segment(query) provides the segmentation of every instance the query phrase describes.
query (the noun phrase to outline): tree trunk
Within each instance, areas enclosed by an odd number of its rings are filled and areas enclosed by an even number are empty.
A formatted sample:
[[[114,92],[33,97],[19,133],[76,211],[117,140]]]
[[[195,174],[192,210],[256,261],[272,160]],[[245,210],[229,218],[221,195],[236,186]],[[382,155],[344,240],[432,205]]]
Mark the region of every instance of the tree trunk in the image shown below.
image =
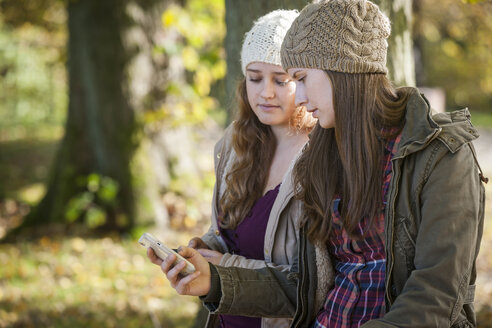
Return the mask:
[[[135,113],[142,110],[157,98],[163,99],[156,86],[162,83],[162,73],[158,74],[156,62],[152,59],[153,45],[152,35],[145,32],[154,31],[160,22],[160,16],[163,10],[163,4],[171,1],[156,0],[148,1],[141,5],[141,1],[121,0],[86,0],[68,2],[68,18],[69,40],[68,46],[69,104],[65,133],[52,167],[46,195],[26,220],[25,225],[38,224],[48,222],[64,222],[69,201],[87,191],[87,185],[83,178],[93,174],[112,179],[118,186],[115,198],[99,206],[105,213],[108,228],[128,229],[135,223],[135,195],[130,162],[139,143],[136,133]],[[140,69],[135,69],[136,64],[141,65]]]
[[[226,0],[226,25],[227,31],[225,41],[227,68],[227,74],[225,80],[225,88],[226,92],[225,99],[221,102],[232,105],[228,109],[228,124],[232,119],[236,107],[235,98],[235,91],[237,82],[242,76],[240,60],[240,55],[242,43],[245,34],[252,26],[255,20],[271,11],[278,9],[295,9],[300,10],[311,1],[305,0],[288,0],[250,1]]]
[[[133,138],[135,130],[134,114],[127,99],[127,85],[124,71],[129,59],[123,46],[121,33],[124,14],[124,1],[113,0],[109,1],[86,0],[68,2],[69,52],[68,66],[69,78],[69,105],[65,133],[55,160],[47,193],[30,218],[44,222],[51,221],[59,222],[64,221],[67,203],[76,195],[86,190],[86,185],[78,185],[77,181],[92,173],[111,178],[119,184],[114,210],[107,219],[114,222],[117,215],[124,215],[130,224],[134,218],[134,200],[129,163],[135,147]]]
[[[390,19],[392,28],[391,35],[388,41],[389,46],[388,51],[387,65],[390,78],[394,81],[397,86],[416,86],[415,66],[411,28],[412,24],[412,0],[402,0],[398,1],[388,0],[374,0],[374,3],[378,4],[380,8]]]

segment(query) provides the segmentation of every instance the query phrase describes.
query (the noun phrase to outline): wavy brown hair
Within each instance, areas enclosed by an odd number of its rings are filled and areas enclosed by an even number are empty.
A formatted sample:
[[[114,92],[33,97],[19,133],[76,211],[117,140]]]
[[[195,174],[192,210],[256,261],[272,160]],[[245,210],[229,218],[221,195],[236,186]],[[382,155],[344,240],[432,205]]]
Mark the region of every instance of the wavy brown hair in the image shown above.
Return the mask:
[[[309,220],[308,238],[312,241],[327,242],[332,231],[332,223],[331,210],[333,201],[337,196],[341,196],[339,207],[344,228],[352,238],[359,238],[360,234],[357,230],[358,223],[365,217],[369,218],[368,230],[372,226],[374,218],[381,213],[382,205],[382,198],[381,194],[383,178],[382,162],[385,142],[390,138],[394,138],[401,130],[404,124],[404,118],[408,93],[407,89],[395,89],[385,75],[372,73],[352,74],[326,71],[331,81],[333,89],[333,101],[335,116],[335,127],[327,129],[317,125],[311,134],[308,145],[293,169],[295,182],[299,187],[297,196],[304,201],[305,209],[303,223]]]
[[[219,201],[220,213],[219,220],[222,228],[234,229],[247,215],[257,199],[261,197],[266,186],[270,168],[277,144],[270,126],[261,123],[253,111],[248,100],[246,86],[246,81],[244,77],[237,85],[236,96],[238,107],[236,118],[233,123],[232,144],[236,154],[236,158],[225,178],[226,186],[224,193]],[[313,128],[316,122],[303,107],[298,107],[289,124],[293,133],[307,133]]]

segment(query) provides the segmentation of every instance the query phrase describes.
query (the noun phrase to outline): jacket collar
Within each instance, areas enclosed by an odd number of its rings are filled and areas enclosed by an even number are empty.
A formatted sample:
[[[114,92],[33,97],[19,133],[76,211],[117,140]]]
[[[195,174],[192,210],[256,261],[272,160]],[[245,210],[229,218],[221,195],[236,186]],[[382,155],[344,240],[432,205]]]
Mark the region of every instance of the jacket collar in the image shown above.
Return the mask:
[[[437,138],[443,142],[450,151],[454,153],[465,144],[477,138],[478,134],[477,130],[471,125],[470,118],[470,114],[467,108],[452,112],[441,113],[433,115],[428,101],[423,94],[420,94],[419,90],[415,88],[408,88],[409,95],[406,108],[405,121],[399,148],[395,156],[397,158],[407,156],[424,148],[433,140]]]

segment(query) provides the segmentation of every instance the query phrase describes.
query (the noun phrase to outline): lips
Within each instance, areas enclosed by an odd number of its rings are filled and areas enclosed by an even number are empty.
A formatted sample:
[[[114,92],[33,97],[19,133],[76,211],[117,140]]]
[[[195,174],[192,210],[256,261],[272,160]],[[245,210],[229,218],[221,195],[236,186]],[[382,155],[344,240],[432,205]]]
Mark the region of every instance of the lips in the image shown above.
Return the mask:
[[[270,104],[259,104],[258,107],[259,107],[263,110],[266,111],[270,111],[280,107],[281,106]]]
[[[309,111],[315,119],[316,118],[318,117],[318,109],[316,108],[312,108],[314,109],[306,109],[308,113]]]

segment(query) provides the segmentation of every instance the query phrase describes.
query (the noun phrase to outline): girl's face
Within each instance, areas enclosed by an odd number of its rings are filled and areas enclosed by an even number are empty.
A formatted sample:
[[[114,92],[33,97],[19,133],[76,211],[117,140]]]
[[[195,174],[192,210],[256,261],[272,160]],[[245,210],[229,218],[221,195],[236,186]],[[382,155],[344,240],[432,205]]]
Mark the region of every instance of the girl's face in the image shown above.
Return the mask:
[[[258,118],[263,124],[273,126],[288,126],[290,118],[293,116],[296,110],[295,101],[295,84],[281,66],[259,62],[253,62],[248,65],[246,69],[246,87],[249,104]]]
[[[297,68],[289,68],[288,71],[289,75],[292,76],[296,84],[295,104],[298,106],[305,106],[307,111],[312,113],[313,117],[318,118],[318,121],[321,127],[326,128],[333,128],[335,125],[335,115],[333,101],[333,89],[331,81],[325,71],[319,69]]]

